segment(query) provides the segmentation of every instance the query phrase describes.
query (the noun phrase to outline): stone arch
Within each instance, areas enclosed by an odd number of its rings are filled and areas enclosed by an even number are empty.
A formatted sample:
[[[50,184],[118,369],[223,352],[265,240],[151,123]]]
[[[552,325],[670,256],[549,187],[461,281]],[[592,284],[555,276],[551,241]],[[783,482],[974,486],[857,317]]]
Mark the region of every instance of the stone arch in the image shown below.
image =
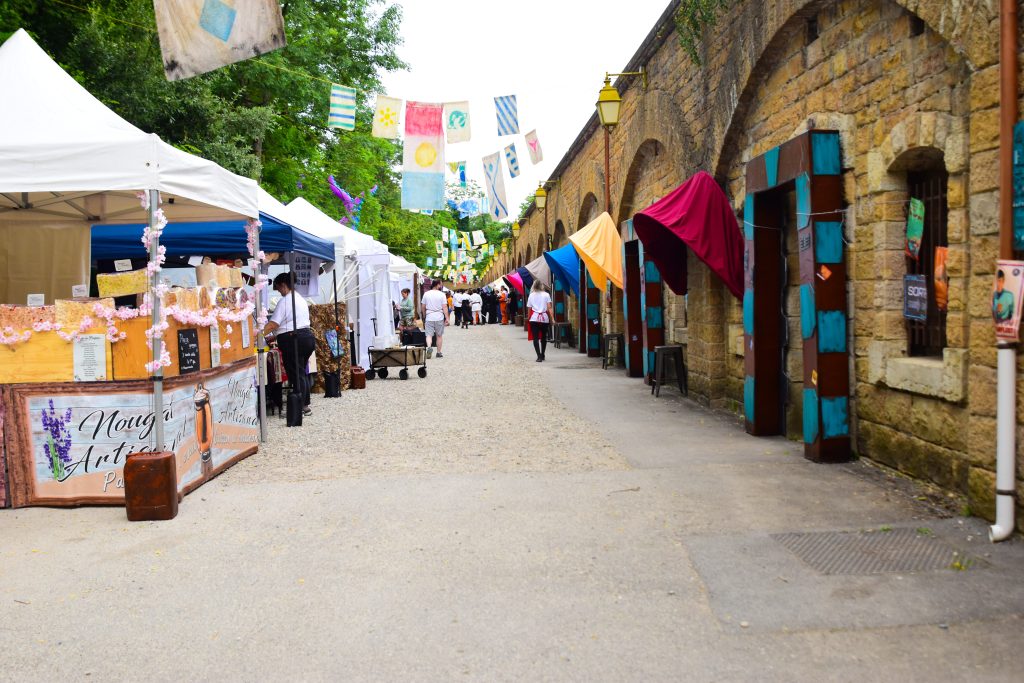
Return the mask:
[[[620,224],[632,216],[634,212],[633,202],[636,194],[636,183],[642,172],[649,164],[655,163],[656,157],[667,154],[665,145],[659,140],[650,138],[641,143],[630,158],[631,162],[624,179],[620,202],[618,207],[616,224]]]
[[[546,251],[545,239],[545,235],[543,233],[538,235],[537,242],[537,250],[535,253],[535,258],[538,257]]]
[[[586,226],[591,221],[599,215],[598,204],[598,200],[594,192],[588,192],[580,204],[580,209],[579,218],[577,222],[576,231]]]
[[[555,228],[552,237],[552,249],[556,249],[562,246],[567,240],[567,235],[564,223],[560,220],[555,221]]]
[[[731,18],[741,34],[730,42],[730,51],[717,84],[703,83],[713,100],[712,110],[720,113],[713,127],[724,132],[721,137],[709,136],[723,140],[717,153],[711,152],[714,175],[722,186],[727,186],[729,170],[742,153],[741,144],[749,110],[759,90],[791,47],[794,40],[801,40],[806,20],[830,5],[826,0],[795,0],[788,13],[775,10],[766,3],[743,3]],[[996,63],[998,41],[992,40],[990,27],[997,17],[997,4],[981,0],[942,0],[926,3],[916,0],[875,0],[881,4],[892,3],[923,20],[928,28],[943,38],[956,53],[961,56],[972,71]]]
[[[524,262],[520,265],[525,265],[529,263],[533,260],[533,250],[532,245],[527,245]]]

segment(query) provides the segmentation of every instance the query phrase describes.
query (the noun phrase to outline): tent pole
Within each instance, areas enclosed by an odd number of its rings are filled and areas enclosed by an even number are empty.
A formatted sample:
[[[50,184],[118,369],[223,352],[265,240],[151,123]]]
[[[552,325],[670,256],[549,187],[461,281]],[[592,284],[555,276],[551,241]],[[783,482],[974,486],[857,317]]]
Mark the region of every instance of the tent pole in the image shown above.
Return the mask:
[[[153,431],[154,445],[154,452],[161,452],[165,450],[163,408],[163,369],[158,363],[152,374],[154,427]],[[153,273],[150,279],[151,326],[155,328],[161,321],[161,298],[155,294],[159,278],[159,273]],[[148,190],[148,222],[151,235],[155,229],[157,223],[156,212],[159,207],[159,190]],[[163,348],[162,335],[160,340],[152,339],[152,359],[155,363],[160,360]],[[151,262],[156,262],[159,254],[159,238],[152,238],[149,245],[150,249],[149,257]]]
[[[300,400],[304,393],[301,387],[304,386],[307,379],[299,379],[304,375],[308,375],[308,366],[305,368],[298,368],[299,352],[297,329],[296,276],[294,268],[294,252],[289,251],[288,256],[291,304],[292,308],[293,342],[293,351],[296,362],[295,368],[298,372],[299,376],[294,378],[288,377],[292,385],[290,392],[299,389]]]
[[[267,441],[266,390],[267,379],[266,370],[266,359],[267,347],[262,328],[257,328],[257,355],[258,415],[261,443]],[[255,290],[255,316],[259,317],[262,307],[263,293],[258,287]],[[263,273],[263,265],[254,259],[254,270],[257,285]],[[259,231],[258,228],[255,232],[254,245],[254,258],[260,252],[259,239]]]

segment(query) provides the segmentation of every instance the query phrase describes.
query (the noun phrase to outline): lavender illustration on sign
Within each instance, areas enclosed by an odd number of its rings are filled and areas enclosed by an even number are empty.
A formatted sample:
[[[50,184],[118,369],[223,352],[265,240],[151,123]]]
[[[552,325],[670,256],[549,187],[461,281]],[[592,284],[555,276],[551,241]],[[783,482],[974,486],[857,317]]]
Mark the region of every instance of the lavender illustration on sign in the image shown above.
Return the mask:
[[[49,399],[49,410],[42,409],[42,426],[46,434],[47,442],[43,445],[51,473],[55,481],[61,481],[66,477],[65,466],[71,463],[70,451],[71,447],[71,434],[68,427],[71,421],[72,410],[68,408],[63,415],[59,415],[56,410],[52,399]]]

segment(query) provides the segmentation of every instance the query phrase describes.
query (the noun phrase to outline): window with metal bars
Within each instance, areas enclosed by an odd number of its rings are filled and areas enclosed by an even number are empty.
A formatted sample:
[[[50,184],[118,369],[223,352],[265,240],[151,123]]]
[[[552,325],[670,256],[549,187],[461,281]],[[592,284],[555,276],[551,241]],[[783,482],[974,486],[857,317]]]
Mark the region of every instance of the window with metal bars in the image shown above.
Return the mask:
[[[908,342],[908,356],[941,356],[946,344],[946,311],[938,308],[935,292],[936,247],[948,247],[947,232],[947,216],[948,212],[947,197],[948,175],[944,168],[907,172],[908,197],[920,199],[924,204],[924,228],[918,260],[906,257],[907,273],[925,275],[928,289],[928,308],[926,321],[907,320]]]

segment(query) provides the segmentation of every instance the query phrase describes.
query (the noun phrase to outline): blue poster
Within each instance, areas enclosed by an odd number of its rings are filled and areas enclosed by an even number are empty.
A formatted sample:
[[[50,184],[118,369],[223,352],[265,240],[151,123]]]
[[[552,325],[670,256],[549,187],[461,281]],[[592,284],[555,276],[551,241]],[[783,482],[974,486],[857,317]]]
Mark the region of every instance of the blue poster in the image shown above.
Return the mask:
[[[1013,138],[1012,180],[1013,196],[1012,205],[1014,250],[1024,250],[1024,121],[1020,121],[1015,124]]]

